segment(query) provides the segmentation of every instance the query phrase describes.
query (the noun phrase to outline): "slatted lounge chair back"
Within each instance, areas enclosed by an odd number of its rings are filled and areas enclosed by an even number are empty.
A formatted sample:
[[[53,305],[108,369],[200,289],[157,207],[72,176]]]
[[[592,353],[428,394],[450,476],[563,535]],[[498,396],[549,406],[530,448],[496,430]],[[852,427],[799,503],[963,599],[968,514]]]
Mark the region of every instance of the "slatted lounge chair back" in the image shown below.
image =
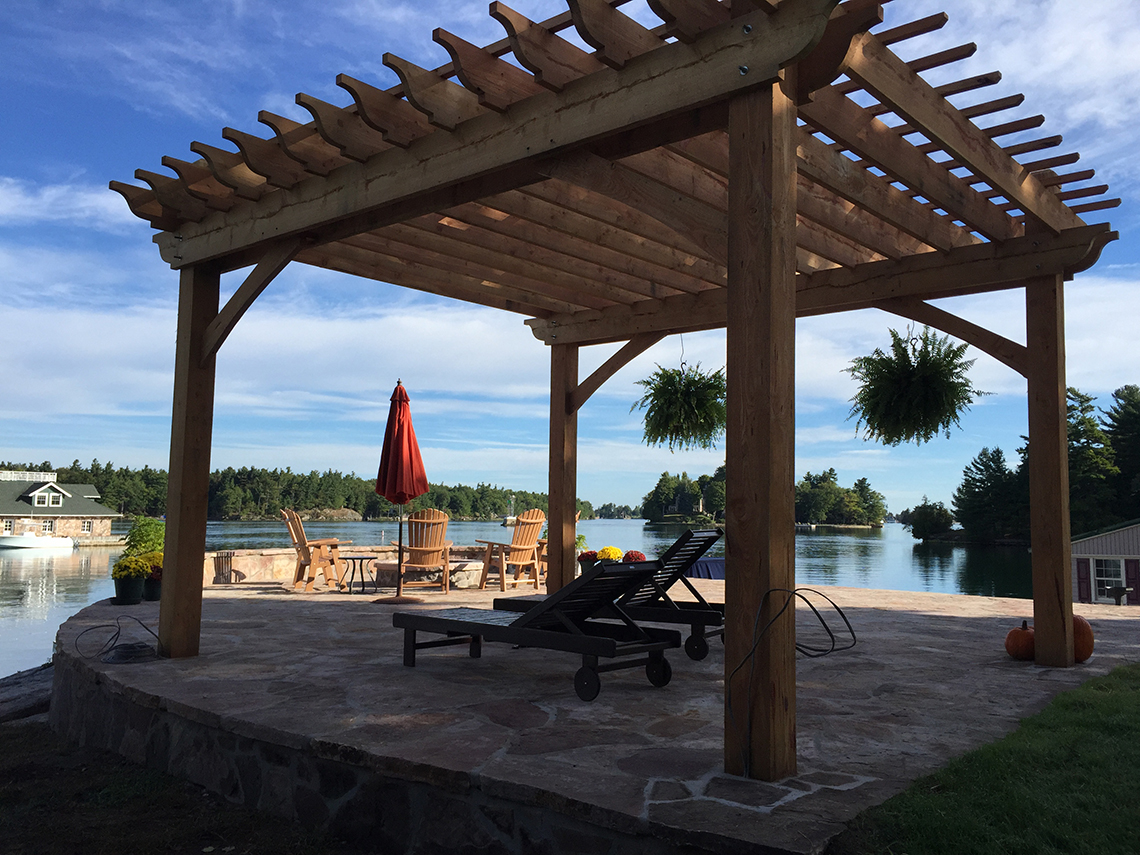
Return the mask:
[[[656,568],[651,578],[651,582],[625,595],[620,601],[621,606],[644,606],[663,602],[665,592],[678,581],[684,578],[686,572],[698,560],[723,536],[723,531],[719,529],[710,530],[688,530],[655,562]]]
[[[658,562],[636,562],[627,564],[602,561],[549,596],[510,624],[522,628],[561,631],[574,631],[571,627],[580,624],[598,613],[601,608],[612,604],[624,594],[643,584]]]

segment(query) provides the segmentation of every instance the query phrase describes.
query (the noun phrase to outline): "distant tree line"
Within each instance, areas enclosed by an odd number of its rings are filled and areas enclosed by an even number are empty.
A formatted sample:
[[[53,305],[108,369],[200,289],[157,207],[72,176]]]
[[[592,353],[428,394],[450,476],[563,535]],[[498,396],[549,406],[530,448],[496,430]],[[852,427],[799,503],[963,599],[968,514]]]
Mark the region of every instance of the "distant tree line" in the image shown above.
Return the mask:
[[[839,485],[836,470],[830,469],[818,475],[808,472],[795,487],[796,522],[839,525],[881,525],[886,513],[884,496],[872,489],[865,477],[857,480],[851,489]],[[664,472],[652,492],[644,497],[640,515],[652,522],[660,522],[671,516],[692,519],[702,515],[716,519],[722,517],[725,507],[726,468],[722,465],[711,475],[702,475],[694,480],[683,471],[679,476]]]
[[[595,509],[594,513],[595,517],[601,519],[632,519],[640,517],[640,507],[636,508],[632,508],[627,505],[616,505],[613,503],[606,503]]]
[[[395,517],[398,508],[374,492],[375,480],[335,471],[295,473],[289,468],[270,470],[244,467],[236,470],[232,467],[210,473],[208,516],[209,520],[275,519],[286,506],[300,511],[352,509],[368,520]],[[59,482],[93,484],[101,496],[101,503],[129,516],[163,516],[166,512],[167,474],[165,470],[119,468],[93,460],[88,468],[75,461],[69,467],[55,468],[47,461],[37,464],[0,462],[0,469],[56,472]],[[476,486],[431,484],[429,492],[404,506],[405,513],[429,507],[442,509],[455,519],[494,519],[536,507],[548,512],[548,494],[514,490],[480,483]],[[577,508],[583,520],[595,516],[590,502],[578,499]]]
[[[1076,535],[1140,517],[1140,386],[1126,385],[1113,392],[1111,406],[1098,412],[1094,404],[1095,398],[1070,387],[1067,391],[1067,426],[1069,477],[1070,529]],[[919,517],[926,536],[935,536],[949,530],[955,518],[971,541],[1029,540],[1029,507],[1028,440],[1017,450],[1018,463],[1011,468],[1001,448],[983,448],[963,471],[963,480],[953,495],[952,511],[924,499],[923,505],[899,514],[900,523],[922,509]],[[916,537],[920,537],[918,528],[911,528]]]

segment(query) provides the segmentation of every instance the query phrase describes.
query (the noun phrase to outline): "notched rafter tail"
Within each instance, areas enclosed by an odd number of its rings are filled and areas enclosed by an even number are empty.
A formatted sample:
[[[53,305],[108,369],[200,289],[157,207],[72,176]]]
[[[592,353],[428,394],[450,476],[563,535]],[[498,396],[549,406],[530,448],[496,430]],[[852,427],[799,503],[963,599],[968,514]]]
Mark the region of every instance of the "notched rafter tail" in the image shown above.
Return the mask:
[[[211,210],[226,211],[231,209],[237,204],[238,199],[233,189],[219,181],[214,175],[208,163],[204,160],[192,163],[164,155],[161,162],[164,166],[174,171],[182,181],[188,193],[204,202]]]
[[[437,28],[432,35],[434,41],[444,46],[450,55],[458,78],[465,87],[477,95],[480,105],[499,112],[506,110],[510,105],[532,95],[546,91],[530,73],[486,51],[441,28]]]
[[[416,140],[433,133],[435,129],[424,114],[405,100],[397,97],[386,91],[372,86],[345,74],[339,74],[336,79],[337,84],[353,96],[359,114],[364,122],[381,133],[385,141],[400,148],[406,148]]]
[[[343,157],[361,163],[365,162],[373,156],[391,148],[390,144],[384,141],[383,134],[365,123],[355,105],[351,107],[339,107],[304,93],[298,93],[295,98],[296,103],[307,110],[313,117],[316,128],[326,143],[335,147]]]
[[[452,131],[460,124],[485,113],[487,109],[480,105],[478,96],[463,86],[391,53],[384,53],[382,62],[399,76],[409,103],[424,114],[432,125],[447,131]]]
[[[620,70],[632,59],[657,48],[663,44],[662,40],[651,31],[616,9],[605,0],[567,0],[576,29],[583,40],[597,51],[596,57],[613,69]]]
[[[189,145],[190,150],[202,157],[216,179],[222,184],[232,189],[237,197],[251,201],[259,200],[270,188],[265,178],[249,169],[241,154],[195,141]]]
[[[222,137],[237,146],[246,164],[250,170],[264,177],[269,184],[286,189],[292,188],[310,175],[301,165],[287,155],[275,141],[265,139],[227,126],[222,132]]]
[[[536,23],[497,0],[490,4],[490,13],[505,29],[513,54],[520,64],[531,73],[539,84],[551,91],[560,92],[570,83],[579,78],[605,67],[597,58],[559,36],[541,24]]]

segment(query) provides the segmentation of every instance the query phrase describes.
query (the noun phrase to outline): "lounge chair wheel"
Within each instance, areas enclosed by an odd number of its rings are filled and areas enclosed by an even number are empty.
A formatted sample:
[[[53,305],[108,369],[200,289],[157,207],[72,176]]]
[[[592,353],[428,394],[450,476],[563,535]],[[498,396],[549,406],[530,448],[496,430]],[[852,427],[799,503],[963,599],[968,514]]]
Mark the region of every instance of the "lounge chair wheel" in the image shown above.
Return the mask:
[[[579,698],[584,701],[592,701],[597,697],[600,691],[600,679],[598,673],[589,667],[583,666],[576,672],[574,681],[575,685],[575,690]]]
[[[664,687],[670,682],[672,674],[672,670],[668,661],[663,657],[656,659],[650,659],[646,666],[646,674],[651,684],[656,687]]]
[[[686,653],[690,659],[697,661],[703,660],[709,654],[709,646],[707,640],[702,636],[690,635],[683,645]]]

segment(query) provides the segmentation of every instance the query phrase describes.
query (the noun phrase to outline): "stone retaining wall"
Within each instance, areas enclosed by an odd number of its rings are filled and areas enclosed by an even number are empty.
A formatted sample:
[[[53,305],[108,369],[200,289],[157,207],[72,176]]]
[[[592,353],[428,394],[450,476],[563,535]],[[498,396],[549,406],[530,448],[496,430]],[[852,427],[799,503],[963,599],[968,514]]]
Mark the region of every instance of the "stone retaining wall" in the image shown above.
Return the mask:
[[[232,550],[231,564],[234,582],[289,584],[293,581],[297,560],[296,549]],[[460,546],[451,549],[451,588],[477,587],[483,566],[484,548],[476,546]],[[351,551],[343,551],[344,555],[375,555],[380,564],[377,581],[380,586],[395,587],[395,571],[384,565],[394,565],[397,560],[397,546],[355,546]],[[215,558],[219,553],[206,553],[203,569],[204,585],[213,585],[215,576]],[[438,583],[439,572],[423,571],[407,571],[404,582],[429,581]]]
[[[556,853],[593,853],[615,855],[700,855],[714,851],[729,855],[720,838],[714,848],[694,847],[691,833],[685,843],[670,841],[671,829],[597,810],[599,824],[542,807],[542,794],[531,787],[367,754],[343,745],[306,738],[239,720],[230,720],[119,684],[73,655],[57,654],[49,722],[52,729],[71,742],[109,750],[150,768],[185,778],[233,802],[323,830],[373,851],[414,853],[418,855]]]

